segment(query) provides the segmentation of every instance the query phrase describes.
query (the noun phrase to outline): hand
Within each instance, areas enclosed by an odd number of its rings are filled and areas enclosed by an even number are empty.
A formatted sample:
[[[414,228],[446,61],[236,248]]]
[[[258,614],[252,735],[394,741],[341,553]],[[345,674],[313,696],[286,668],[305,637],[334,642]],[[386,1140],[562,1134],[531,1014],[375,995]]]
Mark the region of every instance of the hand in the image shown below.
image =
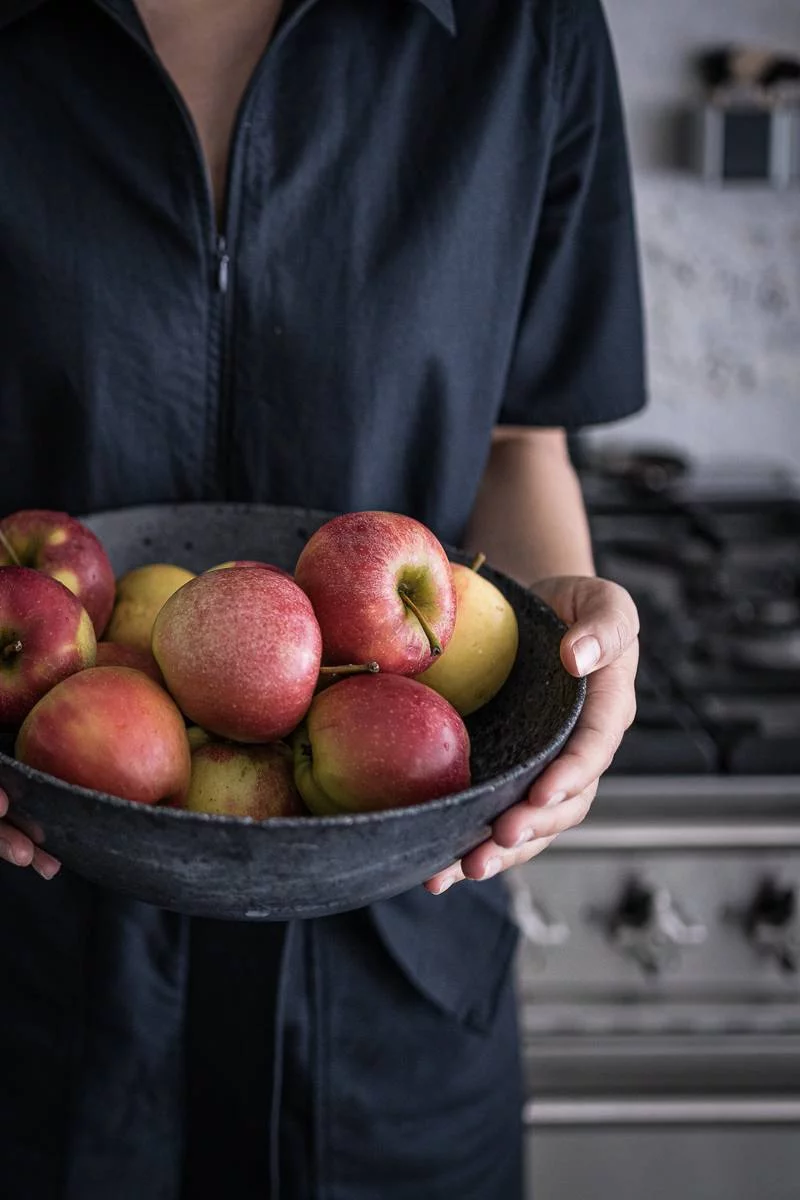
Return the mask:
[[[559,834],[583,822],[597,793],[599,779],[611,763],[624,734],[633,721],[636,709],[634,682],[638,663],[638,615],[632,597],[617,584],[592,577],[561,577],[542,581],[532,588],[570,627],[562,642],[561,655],[565,668],[576,676],[589,675],[586,703],[577,725],[564,750],[535,783],[525,800],[503,813],[494,824],[491,837],[459,862],[434,876],[424,886],[436,895],[462,879],[485,880],[508,868],[525,863],[546,849]]]
[[[24,867],[31,866],[45,880],[52,879],[60,869],[61,863],[41,849],[27,836],[19,830],[1,819],[8,812],[8,799],[5,793],[0,789],[0,858],[13,865]]]

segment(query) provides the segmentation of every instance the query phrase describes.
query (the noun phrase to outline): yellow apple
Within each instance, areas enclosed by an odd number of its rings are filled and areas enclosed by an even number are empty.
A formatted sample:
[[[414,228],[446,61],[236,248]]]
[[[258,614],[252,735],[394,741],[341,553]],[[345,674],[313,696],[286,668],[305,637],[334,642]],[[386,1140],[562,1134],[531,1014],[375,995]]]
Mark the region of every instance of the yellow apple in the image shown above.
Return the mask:
[[[192,757],[191,784],[181,806],[191,811],[264,820],[272,817],[308,815],[294,783],[293,756],[286,744],[277,742],[265,745],[242,745],[210,741],[194,750]]]
[[[117,580],[116,601],[105,635],[105,640],[150,651],[152,630],[156,617],[167,600],[181,587],[195,577],[193,573],[181,567],[161,563],[145,565],[130,571]]]
[[[456,594],[456,621],[452,638],[441,656],[424,672],[415,677],[438,692],[464,717],[488,703],[499,691],[508,678],[516,658],[519,642],[518,624],[513,608],[494,584],[471,568],[460,564],[453,564],[453,577]]]
[[[190,748],[192,752],[213,740],[211,736],[207,731],[196,725],[192,725],[187,728],[186,733]]]

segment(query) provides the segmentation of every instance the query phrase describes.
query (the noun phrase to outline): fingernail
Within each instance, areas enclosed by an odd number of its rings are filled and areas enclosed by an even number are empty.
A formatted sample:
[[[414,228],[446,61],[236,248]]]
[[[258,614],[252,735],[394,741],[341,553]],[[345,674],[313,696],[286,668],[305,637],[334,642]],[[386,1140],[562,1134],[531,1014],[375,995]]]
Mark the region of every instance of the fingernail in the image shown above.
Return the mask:
[[[522,845],[534,839],[535,833],[534,829],[532,827],[522,830],[515,840],[514,845],[517,847]]]
[[[500,857],[493,857],[488,861],[484,870],[481,876],[481,880],[487,880],[495,875],[501,870],[502,864]]]
[[[592,636],[582,637],[574,646],[573,651],[578,671],[581,676],[587,674],[599,662],[601,655],[601,648],[597,639]]]
[[[41,878],[47,881],[52,880],[58,871],[58,867],[54,866],[51,864],[38,864],[35,860],[32,864],[33,868]]]
[[[439,886],[434,893],[437,896],[444,894],[456,881],[456,876],[447,877]]]
[[[545,807],[551,807],[555,806],[566,800],[567,796],[566,791],[559,791],[548,798]]]

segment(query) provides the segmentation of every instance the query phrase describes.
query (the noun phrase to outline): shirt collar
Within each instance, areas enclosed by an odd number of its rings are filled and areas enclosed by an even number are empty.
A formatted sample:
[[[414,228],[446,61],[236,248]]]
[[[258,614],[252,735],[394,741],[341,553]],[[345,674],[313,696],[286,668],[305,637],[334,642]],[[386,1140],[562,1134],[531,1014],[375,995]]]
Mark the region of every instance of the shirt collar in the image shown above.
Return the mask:
[[[31,12],[42,4],[45,0],[4,0],[0,9],[0,31],[7,26],[12,24],[16,20]]]
[[[426,9],[452,34],[456,33],[456,21],[453,0],[411,0]],[[18,18],[22,17],[41,5],[45,0],[3,0],[0,9],[0,29],[10,24]]]
[[[412,0],[427,9],[451,34],[455,34],[457,29],[454,7],[454,0]]]

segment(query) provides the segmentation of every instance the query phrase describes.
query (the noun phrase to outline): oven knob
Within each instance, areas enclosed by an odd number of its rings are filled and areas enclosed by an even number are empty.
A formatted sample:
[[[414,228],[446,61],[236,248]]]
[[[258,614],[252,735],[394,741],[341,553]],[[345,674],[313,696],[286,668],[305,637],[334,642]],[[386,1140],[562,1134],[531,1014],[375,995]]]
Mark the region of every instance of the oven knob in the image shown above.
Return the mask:
[[[796,888],[769,879],[762,882],[745,917],[745,927],[751,942],[760,954],[774,958],[782,969],[789,973],[797,973],[800,954],[800,931],[797,924],[798,908]]]
[[[682,948],[700,945],[707,939],[707,927],[691,919],[679,909],[668,889],[633,879],[628,885],[610,923],[611,939],[623,953],[634,959],[646,974],[656,974],[678,962]]]
[[[524,938],[540,950],[563,945],[570,938],[570,928],[564,921],[554,917],[544,905],[534,899],[529,887],[516,873],[512,872],[509,880],[512,896],[513,917]]]

